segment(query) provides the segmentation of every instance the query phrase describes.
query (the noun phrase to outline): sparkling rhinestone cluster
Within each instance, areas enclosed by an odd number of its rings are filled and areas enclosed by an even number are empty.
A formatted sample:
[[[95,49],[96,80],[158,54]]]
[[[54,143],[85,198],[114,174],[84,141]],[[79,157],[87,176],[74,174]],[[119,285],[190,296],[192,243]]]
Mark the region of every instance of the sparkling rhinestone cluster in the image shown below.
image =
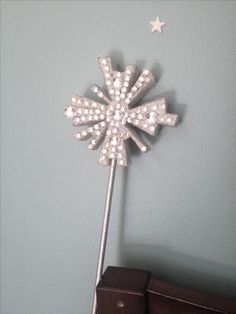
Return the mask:
[[[98,61],[103,74],[108,92],[108,96],[96,85],[92,85],[92,90],[105,104],[81,96],[73,95],[71,99],[71,105],[65,106],[64,113],[65,117],[72,119],[73,126],[89,125],[88,128],[76,133],[75,136],[78,140],[84,140],[91,138],[88,148],[93,150],[98,148],[103,141],[103,143],[99,158],[99,163],[103,165],[108,165],[112,159],[116,159],[118,165],[127,166],[127,140],[130,138],[135,142],[142,152],[147,152],[150,148],[141,138],[132,126],[136,127],[154,136],[160,125],[176,126],[178,116],[175,114],[170,114],[166,112],[166,103],[164,97],[151,102],[145,103],[132,109],[132,108],[154,84],[155,80],[150,70],[144,69],[138,77],[138,69],[134,66],[127,66],[124,72],[115,71],[112,66],[110,57],[99,56]]]

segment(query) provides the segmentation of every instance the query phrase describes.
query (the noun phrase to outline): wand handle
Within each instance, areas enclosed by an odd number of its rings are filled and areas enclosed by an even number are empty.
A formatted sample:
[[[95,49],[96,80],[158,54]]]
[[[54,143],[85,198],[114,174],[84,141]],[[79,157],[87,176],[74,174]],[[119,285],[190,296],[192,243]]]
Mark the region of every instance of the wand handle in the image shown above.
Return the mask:
[[[112,159],[110,169],[108,183],[106,195],[105,205],[104,212],[103,224],[102,228],[100,244],[98,261],[97,268],[95,285],[93,301],[92,314],[97,314],[97,306],[96,289],[97,285],[99,282],[103,272],[104,263],[106,247],[108,231],[110,214],[111,210],[112,197],[115,178],[116,167],[117,163],[116,159]]]

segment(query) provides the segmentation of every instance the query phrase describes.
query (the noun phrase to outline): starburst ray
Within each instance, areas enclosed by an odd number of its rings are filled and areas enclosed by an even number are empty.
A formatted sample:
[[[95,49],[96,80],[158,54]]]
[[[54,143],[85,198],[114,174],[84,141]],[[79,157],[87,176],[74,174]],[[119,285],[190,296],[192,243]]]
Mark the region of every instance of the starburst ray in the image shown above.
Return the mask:
[[[123,166],[127,166],[127,146],[125,141],[118,136],[116,135],[106,135],[103,146],[102,147],[99,158],[99,163],[105,166],[110,164],[111,159],[117,159],[117,164]]]
[[[129,123],[152,135],[154,135],[159,128],[160,125],[164,125],[175,126],[177,122],[177,114],[170,114],[166,113],[166,103],[164,98],[160,98],[160,99],[150,102],[144,104],[129,111],[129,116],[127,120]]]
[[[72,99],[72,104],[68,106],[65,106],[64,110],[64,114],[67,118],[71,118],[72,120],[72,124],[75,126],[83,125],[92,123],[104,120],[106,118],[106,114],[107,106],[85,97],[81,97],[76,95],[73,95],[71,101]]]
[[[155,79],[151,72],[149,70],[145,69],[143,69],[143,70],[139,77],[133,86],[130,91],[127,95],[127,97],[125,100],[125,102],[131,106],[137,103],[144,95],[155,83]]]
[[[125,72],[121,72],[115,71],[113,73],[114,82],[113,80],[112,88],[108,92],[113,94],[113,90],[115,95],[114,98],[117,101],[124,101],[134,82],[136,78],[137,72],[137,68],[134,66],[127,66]]]
[[[115,92],[113,88],[114,79],[113,74],[113,70],[111,60],[109,57],[104,56],[100,56],[97,58],[100,66],[100,68],[104,77],[105,83],[107,87],[111,100],[114,100],[115,96]]]
[[[105,79],[106,81],[106,79],[111,77],[112,75],[113,70],[112,65],[111,58],[110,58],[106,56],[98,56],[97,60],[98,60],[100,67],[101,70]],[[108,74],[110,75],[107,75]]]
[[[134,129],[127,125],[126,124],[125,129],[127,132],[129,136],[136,144],[142,152],[146,152],[151,149],[150,148],[149,145],[145,143],[145,142]]]
[[[135,66],[127,66],[124,72],[117,71],[113,69],[111,61],[112,60],[108,57],[101,56],[97,58],[100,65],[101,70],[103,74],[110,98],[117,101],[123,100],[127,97],[126,96],[133,84],[137,75],[137,67]]]
[[[79,140],[87,140],[87,139],[92,137],[92,139],[88,146],[88,148],[92,150],[97,149],[100,145],[106,133],[108,127],[108,123],[106,121],[102,121],[80,132],[75,133],[75,137]]]
[[[107,104],[111,104],[111,102],[109,98],[104,94],[100,87],[96,84],[95,84],[91,86],[91,90],[100,98],[104,100]]]
[[[132,66],[127,66],[124,73],[124,84],[123,84],[127,91],[128,93],[135,82],[137,78],[138,74],[138,70],[136,66],[130,65]]]

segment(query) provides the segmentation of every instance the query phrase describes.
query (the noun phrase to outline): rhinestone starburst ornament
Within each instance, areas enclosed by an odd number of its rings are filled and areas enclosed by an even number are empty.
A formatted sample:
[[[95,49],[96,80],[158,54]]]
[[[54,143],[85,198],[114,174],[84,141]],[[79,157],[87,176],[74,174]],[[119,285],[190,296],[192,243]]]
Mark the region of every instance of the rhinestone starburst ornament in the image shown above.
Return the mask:
[[[143,140],[135,130],[136,127],[151,135],[155,135],[161,125],[176,126],[178,116],[175,114],[170,114],[166,112],[166,103],[164,97],[132,108],[155,83],[154,77],[150,71],[144,68],[139,76],[136,66],[127,66],[124,72],[113,70],[110,57],[99,56],[98,60],[108,91],[108,96],[96,85],[92,86],[92,91],[96,94],[98,98],[102,99],[106,104],[95,101],[82,96],[73,95],[71,99],[71,104],[65,107],[64,114],[67,118],[71,118],[74,126],[88,125],[88,128],[76,133],[75,136],[78,140],[84,140],[91,138],[88,148],[92,150],[96,149],[103,143],[99,158],[99,163],[103,165],[109,165],[112,159],[116,160],[118,165],[123,166],[127,166],[127,140],[130,138],[135,142],[142,152],[147,152],[150,148]]]

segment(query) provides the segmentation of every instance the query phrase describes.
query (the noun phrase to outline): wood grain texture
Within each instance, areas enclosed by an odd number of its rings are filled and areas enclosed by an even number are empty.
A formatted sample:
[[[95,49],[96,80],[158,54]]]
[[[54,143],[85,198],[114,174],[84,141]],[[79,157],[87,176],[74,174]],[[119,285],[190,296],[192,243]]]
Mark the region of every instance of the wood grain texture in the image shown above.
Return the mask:
[[[126,268],[109,266],[102,277],[97,287],[98,314],[186,314],[236,314],[236,300],[224,299],[208,295],[195,290],[180,287],[152,278],[150,272],[141,270]]]
[[[211,314],[215,313],[234,314],[236,313],[235,301],[231,300],[224,299],[217,297],[210,296],[206,294],[190,289],[180,287],[158,280],[152,278],[147,289],[148,295],[149,314],[169,314],[173,313],[180,314],[200,314],[207,313]]]

